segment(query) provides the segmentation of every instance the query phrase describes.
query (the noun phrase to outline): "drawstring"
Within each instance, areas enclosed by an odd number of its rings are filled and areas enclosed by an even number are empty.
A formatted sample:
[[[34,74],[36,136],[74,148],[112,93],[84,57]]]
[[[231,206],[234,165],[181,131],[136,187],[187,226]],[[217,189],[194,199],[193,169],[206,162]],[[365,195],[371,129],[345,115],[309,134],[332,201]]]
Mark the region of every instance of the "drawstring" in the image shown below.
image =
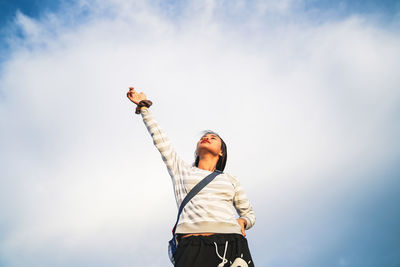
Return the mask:
[[[216,242],[214,242],[216,248],[216,252],[219,258],[223,260],[222,261],[217,267],[222,267],[229,261],[226,259],[225,258],[228,245],[228,241],[226,241],[224,253],[223,257],[220,256],[218,252],[218,247]]]

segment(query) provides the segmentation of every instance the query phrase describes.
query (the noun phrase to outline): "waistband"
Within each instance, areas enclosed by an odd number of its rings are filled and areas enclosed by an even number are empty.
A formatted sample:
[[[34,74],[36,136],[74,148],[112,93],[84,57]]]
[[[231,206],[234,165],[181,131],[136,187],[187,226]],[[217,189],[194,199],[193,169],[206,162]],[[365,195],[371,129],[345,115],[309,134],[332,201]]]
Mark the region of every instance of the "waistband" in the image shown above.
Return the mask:
[[[222,233],[218,233],[216,234],[205,236],[200,235],[198,236],[191,236],[183,238],[180,238],[184,235],[182,234],[178,234],[177,237],[179,244],[183,245],[188,244],[196,245],[201,244],[213,245],[214,247],[214,242],[218,244],[224,244],[227,242],[225,241],[232,242],[247,242],[247,239],[240,234],[233,233],[229,234]]]

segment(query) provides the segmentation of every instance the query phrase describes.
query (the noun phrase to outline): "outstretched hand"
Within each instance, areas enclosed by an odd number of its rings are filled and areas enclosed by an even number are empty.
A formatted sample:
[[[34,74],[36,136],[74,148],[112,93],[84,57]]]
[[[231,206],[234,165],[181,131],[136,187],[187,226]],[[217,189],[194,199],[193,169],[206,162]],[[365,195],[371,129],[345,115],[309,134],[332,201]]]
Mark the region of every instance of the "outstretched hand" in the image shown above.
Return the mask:
[[[245,230],[246,224],[246,220],[242,218],[238,218],[237,221],[241,228],[241,232],[244,237],[246,237]]]
[[[146,95],[142,92],[139,93],[134,90],[134,87],[130,87],[129,90],[128,94],[127,92],[127,97],[134,103],[138,105],[141,100],[146,100]]]

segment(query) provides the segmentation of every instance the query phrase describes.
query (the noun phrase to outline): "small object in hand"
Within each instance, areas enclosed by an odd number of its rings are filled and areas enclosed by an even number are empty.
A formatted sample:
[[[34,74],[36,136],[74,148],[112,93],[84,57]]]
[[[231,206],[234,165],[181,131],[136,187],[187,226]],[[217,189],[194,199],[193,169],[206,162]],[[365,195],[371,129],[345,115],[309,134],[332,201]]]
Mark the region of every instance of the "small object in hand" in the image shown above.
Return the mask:
[[[152,101],[148,100],[141,100],[138,104],[136,108],[136,109],[135,113],[138,114],[140,114],[140,111],[141,107],[145,107],[149,108],[152,104]]]

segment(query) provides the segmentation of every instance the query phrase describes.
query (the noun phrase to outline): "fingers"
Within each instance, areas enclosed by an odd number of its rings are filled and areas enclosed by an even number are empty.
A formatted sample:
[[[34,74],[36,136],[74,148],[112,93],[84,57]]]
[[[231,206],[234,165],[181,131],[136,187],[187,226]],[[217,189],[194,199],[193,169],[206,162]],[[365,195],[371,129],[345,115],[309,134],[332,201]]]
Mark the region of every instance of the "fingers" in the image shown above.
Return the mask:
[[[244,237],[246,237],[244,225],[244,223],[242,223],[240,224],[241,228],[241,232]]]
[[[237,218],[238,223],[240,226],[242,235],[245,237],[246,237],[245,230],[245,224],[244,220],[239,218],[238,220]]]
[[[242,219],[238,219],[240,227],[240,231],[241,231],[243,236],[246,237],[246,233],[245,230],[246,226],[245,225],[245,221]]]
[[[130,99],[134,98],[133,97],[133,93],[130,91],[128,92],[127,93],[127,97]]]
[[[246,236],[244,228],[241,228],[241,232],[244,237],[246,237]]]
[[[146,99],[146,95],[142,92],[140,92],[140,93],[135,90],[134,87],[129,87],[129,91],[127,92],[127,96],[130,100],[136,104],[138,104],[141,100],[145,100]]]
[[[135,92],[134,87],[129,87],[129,91],[127,93],[127,97],[131,100],[133,100],[133,98],[136,93],[136,90]]]
[[[131,100],[133,103],[138,104],[135,102],[137,102],[135,98],[136,92],[133,87],[128,88],[130,89],[128,93],[127,91],[127,96],[129,100]]]

